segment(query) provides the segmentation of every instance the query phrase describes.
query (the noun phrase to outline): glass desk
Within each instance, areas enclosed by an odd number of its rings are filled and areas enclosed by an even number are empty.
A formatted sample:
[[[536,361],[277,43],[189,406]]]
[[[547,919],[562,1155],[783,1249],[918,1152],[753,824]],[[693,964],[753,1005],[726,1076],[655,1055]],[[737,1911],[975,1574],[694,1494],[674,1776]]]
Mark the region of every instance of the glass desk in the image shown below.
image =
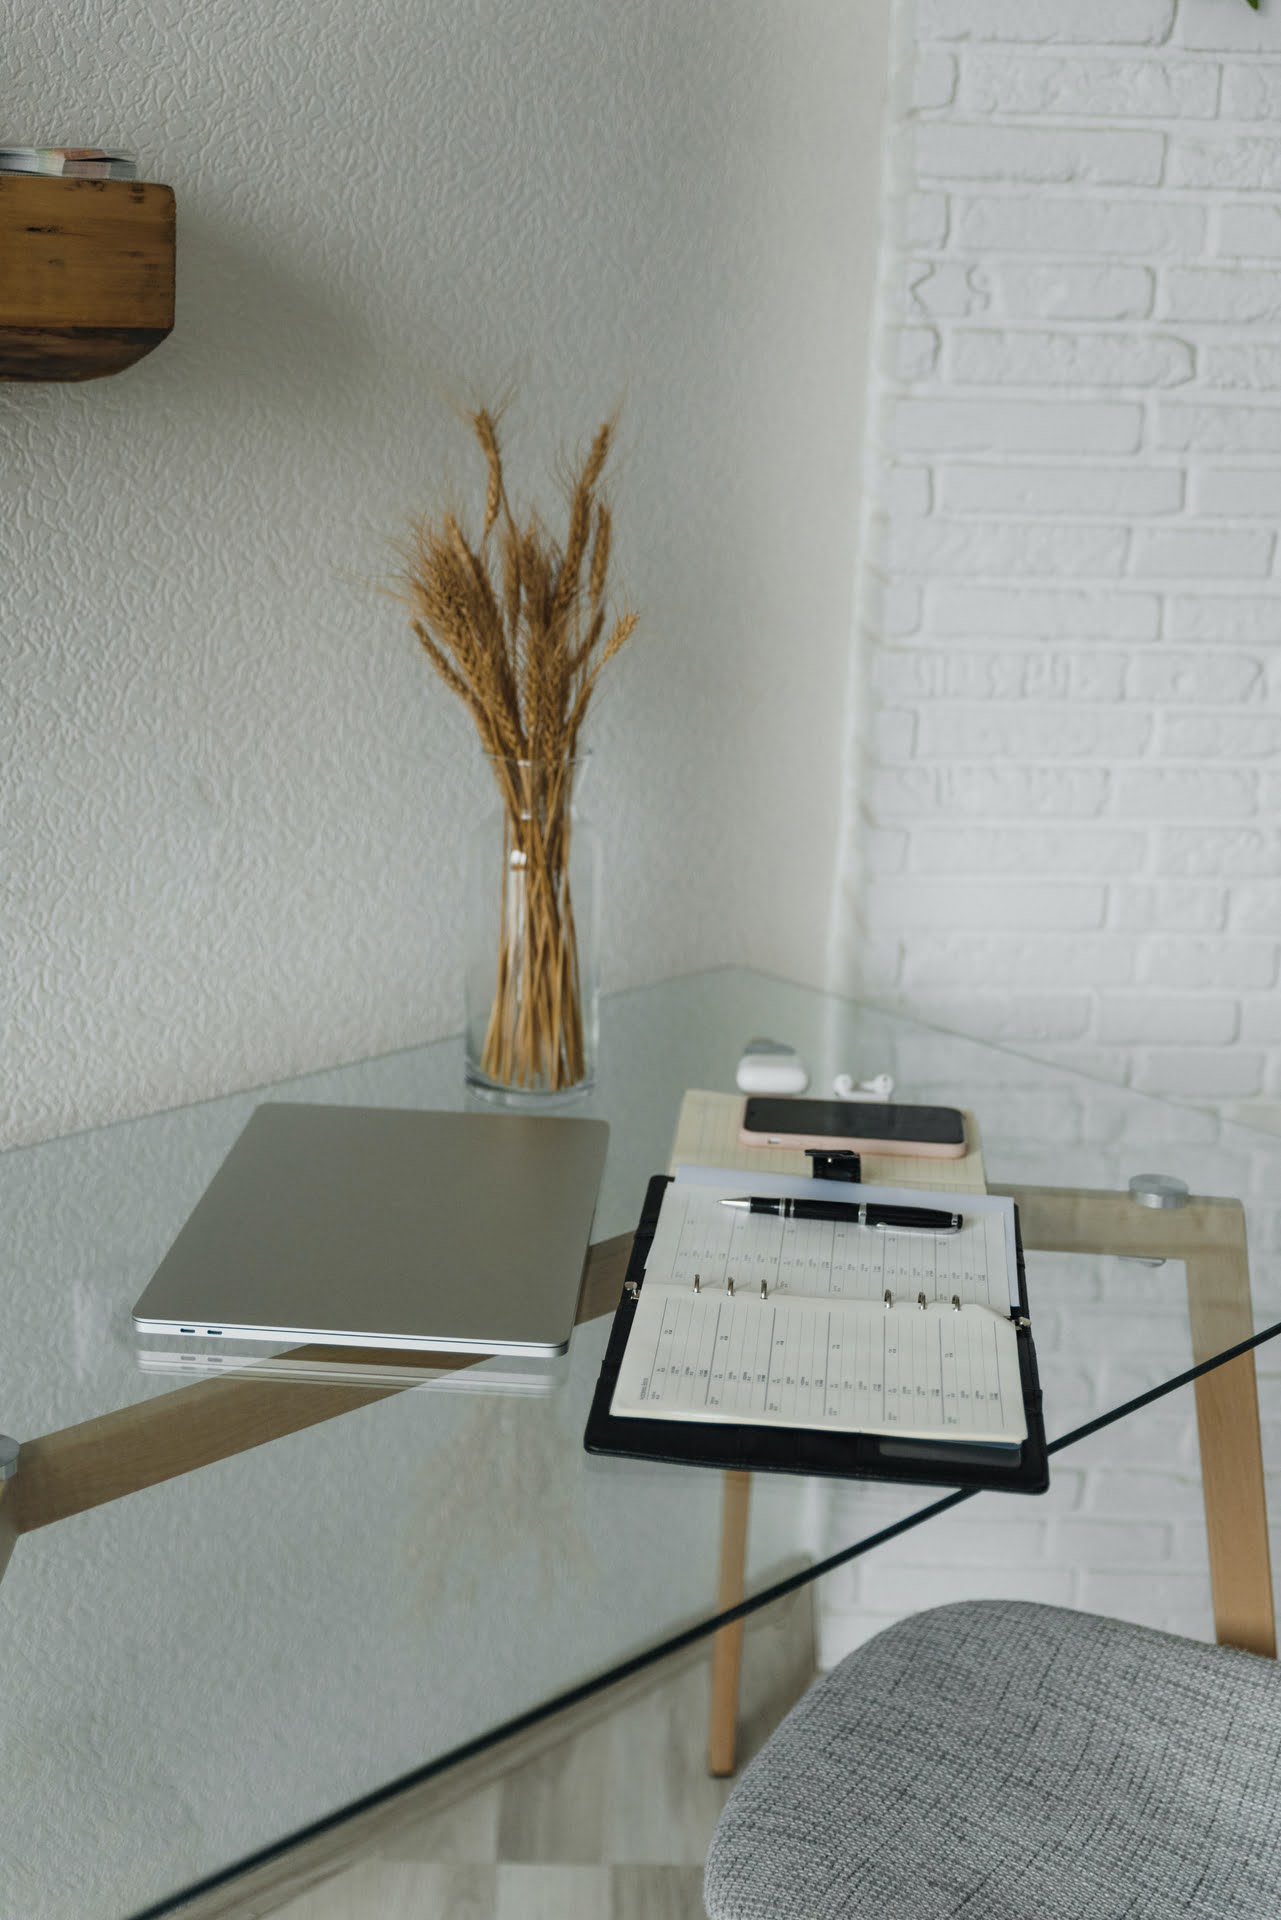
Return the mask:
[[[1087,1457],[1102,1476],[1174,1450],[1204,1476],[1206,1531],[1188,1547],[1213,1589],[1203,1631],[1270,1652],[1273,1617],[1253,1350],[1107,1424],[1125,1406],[1240,1345],[1257,1325],[1269,1338],[1281,1320],[1276,1138],[759,974],[726,968],[606,999],[597,1092],[566,1110],[606,1117],[612,1133],[580,1326],[551,1392],[498,1391],[481,1365],[411,1391],[231,1379],[188,1385],[141,1371],[129,1309],[264,1091],[258,1090],[0,1155],[7,1325],[0,1360],[0,1429],[24,1443],[17,1470],[0,1491],[0,1729],[6,1761],[0,1912],[33,1920],[118,1920],[175,1910],[233,1913],[236,1888],[266,1888],[284,1850],[302,1845],[319,1861],[344,1817],[368,1818],[636,1668],[715,1632],[714,1762],[732,1765],[736,1629],[724,1621],[823,1574],[826,1591],[961,1497],[922,1490],[758,1477],[739,1476],[586,1457],[581,1434],[647,1177],[665,1169],[685,1088],[731,1088],[739,1049],[755,1033],[797,1045],[822,1093],[837,1072],[894,1074],[899,1098],[965,1106],[978,1116],[989,1185],[1019,1199],[1040,1373],[1055,1469]],[[449,1041],[279,1084],[269,1097],[383,1106],[464,1107],[461,1042]],[[1198,1199],[1170,1213],[1142,1209],[1126,1191],[1131,1175],[1152,1171],[1181,1177]],[[1039,1501],[985,1493],[982,1513],[1034,1514]],[[956,1520],[913,1536],[927,1547],[981,1508],[962,1505]],[[1184,1623],[1153,1586],[1154,1624]],[[914,1605],[947,1597],[924,1571]],[[1278,1383],[1265,1345],[1258,1368],[1269,1397]]]

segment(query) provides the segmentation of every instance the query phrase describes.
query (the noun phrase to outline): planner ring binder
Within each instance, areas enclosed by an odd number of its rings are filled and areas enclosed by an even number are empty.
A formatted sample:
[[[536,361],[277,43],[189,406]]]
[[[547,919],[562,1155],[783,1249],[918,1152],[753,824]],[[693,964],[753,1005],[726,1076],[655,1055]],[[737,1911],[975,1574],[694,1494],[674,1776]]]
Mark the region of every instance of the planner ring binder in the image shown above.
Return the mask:
[[[915,1304],[918,1309],[925,1310],[932,1304],[940,1306],[947,1305],[957,1314],[964,1310],[965,1305],[958,1294],[953,1293],[949,1296],[939,1296],[931,1303],[924,1291],[918,1291]],[[694,1295],[701,1297],[702,1290],[701,1272],[695,1271],[690,1289]],[[895,1307],[896,1303],[892,1290],[887,1288],[883,1296],[883,1305],[887,1310]],[[729,1298],[738,1298],[734,1280],[731,1275],[727,1278],[725,1290]],[[759,1296],[763,1302],[770,1298],[767,1279],[761,1278]],[[1012,1311],[1010,1317],[1017,1325],[1030,1326],[1030,1320],[1019,1319]],[[639,1298],[639,1288],[630,1297]],[[981,1306],[978,1310],[986,1312],[992,1310]]]
[[[931,1303],[924,1291],[918,1291],[914,1305],[920,1310],[926,1310],[931,1304],[940,1306],[947,1305],[955,1312],[959,1313],[965,1310],[966,1305],[976,1306],[979,1311],[988,1312],[993,1310],[976,1303],[964,1303],[958,1293],[953,1293],[949,1296],[938,1296]],[[884,1292],[883,1303],[886,1310],[895,1308],[896,1302],[892,1290],[887,1288]],[[1016,1326],[1030,1327],[1030,1319],[1022,1319],[1011,1309],[1010,1318]],[[762,1298],[766,1297],[764,1289],[766,1283],[762,1282]],[[694,1291],[699,1293],[700,1289],[696,1283]]]
[[[612,1411],[629,1337],[644,1300],[646,1267],[670,1179],[656,1175],[649,1184],[623,1291],[600,1372],[583,1440],[588,1452],[728,1470],[901,1481],[912,1484],[1032,1493],[1045,1492],[1049,1479],[1040,1390],[1030,1327],[1022,1249],[1016,1211],[1013,1217],[1013,1250],[1017,1271],[1017,1302],[1007,1314],[975,1301],[965,1302],[957,1290],[940,1288],[922,1313],[918,1285],[896,1300],[889,1286],[876,1324],[891,1325],[930,1327],[943,1339],[945,1324],[975,1329],[995,1321],[1012,1331],[1017,1358],[1016,1388],[1026,1425],[1026,1437],[1016,1444],[914,1438],[909,1434],[839,1430],[814,1426],[762,1424],[729,1416],[698,1420],[681,1416],[637,1417]],[[691,1312],[717,1309],[766,1328],[776,1305],[773,1284],[758,1299],[756,1286],[708,1290],[705,1262],[697,1268],[698,1286],[691,1289],[689,1271],[681,1294],[660,1286],[659,1294],[685,1300]],[[785,1288],[779,1310],[790,1307]]]

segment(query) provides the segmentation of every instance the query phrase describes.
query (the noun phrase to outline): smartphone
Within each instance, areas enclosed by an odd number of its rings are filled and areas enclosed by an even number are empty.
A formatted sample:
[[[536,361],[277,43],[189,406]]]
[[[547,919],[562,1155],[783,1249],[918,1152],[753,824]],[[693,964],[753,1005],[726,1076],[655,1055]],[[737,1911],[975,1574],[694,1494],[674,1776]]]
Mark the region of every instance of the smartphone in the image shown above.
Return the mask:
[[[746,1100],[740,1140],[744,1145],[806,1149],[841,1149],[940,1158],[961,1158],[966,1150],[963,1114],[952,1108],[778,1097],[751,1097]]]

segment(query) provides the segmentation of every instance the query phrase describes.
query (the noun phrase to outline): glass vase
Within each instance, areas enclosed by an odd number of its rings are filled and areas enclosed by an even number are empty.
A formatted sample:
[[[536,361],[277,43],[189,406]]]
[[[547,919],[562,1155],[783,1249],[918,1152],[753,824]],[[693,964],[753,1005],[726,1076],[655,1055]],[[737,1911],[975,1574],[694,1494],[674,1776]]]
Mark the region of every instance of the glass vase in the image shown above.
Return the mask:
[[[468,846],[465,962],[466,1080],[472,1087],[517,1105],[582,1092],[594,1083],[598,1026],[598,939],[599,851],[595,833],[576,810],[589,755],[569,762],[489,758],[494,787],[491,807],[472,830]]]

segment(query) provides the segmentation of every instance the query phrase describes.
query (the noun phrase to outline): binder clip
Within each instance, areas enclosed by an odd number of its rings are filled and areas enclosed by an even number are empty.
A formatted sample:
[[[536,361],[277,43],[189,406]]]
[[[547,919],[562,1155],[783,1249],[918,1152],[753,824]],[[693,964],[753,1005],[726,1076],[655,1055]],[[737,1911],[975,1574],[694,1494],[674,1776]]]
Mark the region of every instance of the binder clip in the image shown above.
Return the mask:
[[[818,1179],[858,1183],[861,1175],[860,1153],[852,1150],[807,1149],[807,1155],[811,1161],[813,1178]]]

